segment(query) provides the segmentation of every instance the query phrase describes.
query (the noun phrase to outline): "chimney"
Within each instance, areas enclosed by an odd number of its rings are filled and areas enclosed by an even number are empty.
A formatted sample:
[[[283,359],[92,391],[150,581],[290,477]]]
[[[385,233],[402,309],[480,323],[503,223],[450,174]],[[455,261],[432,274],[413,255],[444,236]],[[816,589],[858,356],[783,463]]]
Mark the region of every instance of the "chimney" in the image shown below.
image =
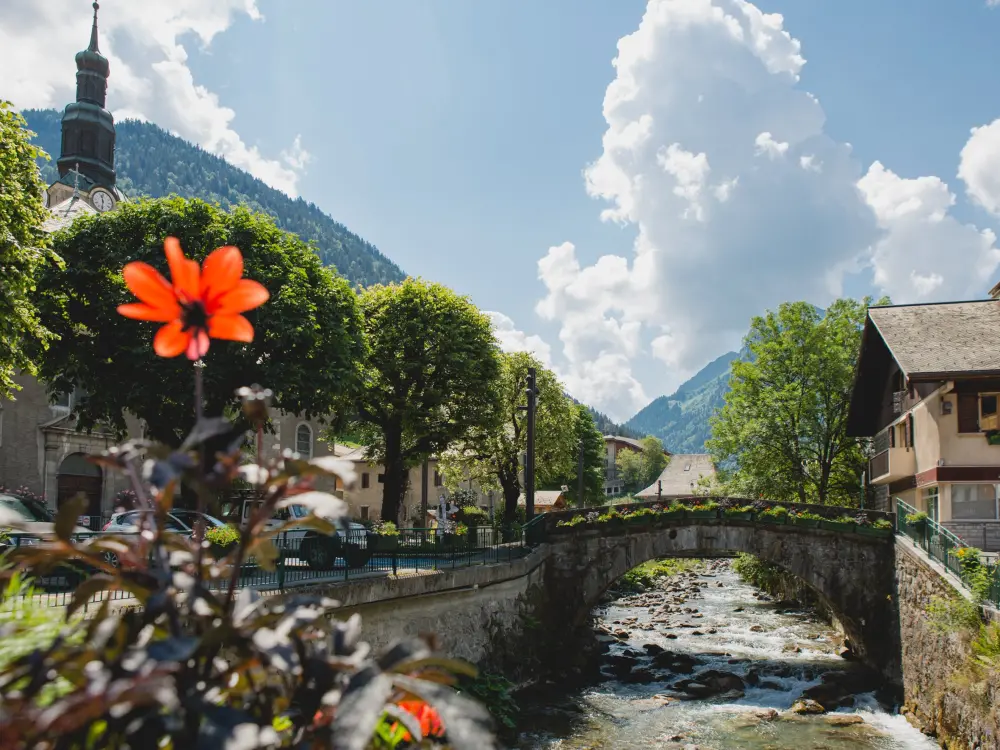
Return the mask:
[[[989,297],[994,300],[1000,300],[1000,282],[996,283],[989,292]]]

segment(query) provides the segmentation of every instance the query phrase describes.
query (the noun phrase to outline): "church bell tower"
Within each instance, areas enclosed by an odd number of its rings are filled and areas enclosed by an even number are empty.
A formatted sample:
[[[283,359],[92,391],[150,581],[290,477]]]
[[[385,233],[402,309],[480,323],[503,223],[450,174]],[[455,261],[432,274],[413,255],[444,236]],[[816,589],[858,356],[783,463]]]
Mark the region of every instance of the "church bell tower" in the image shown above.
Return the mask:
[[[87,49],[76,54],[77,75],[77,88],[76,101],[66,106],[62,119],[62,133],[61,152],[57,163],[61,181],[66,181],[67,175],[72,179],[82,176],[91,183],[86,188],[101,187],[116,194],[116,174],[114,169],[115,135],[114,121],[110,112],[105,108],[108,79],[110,71],[108,60],[99,51],[97,16],[99,5],[93,2],[94,12],[90,43]]]

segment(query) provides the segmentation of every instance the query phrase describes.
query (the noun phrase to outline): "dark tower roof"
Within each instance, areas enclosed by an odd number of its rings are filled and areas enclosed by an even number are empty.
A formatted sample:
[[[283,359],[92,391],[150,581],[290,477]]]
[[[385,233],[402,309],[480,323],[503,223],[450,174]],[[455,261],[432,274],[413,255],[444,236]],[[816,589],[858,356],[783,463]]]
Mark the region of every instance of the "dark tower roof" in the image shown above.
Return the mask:
[[[57,163],[62,178],[78,166],[79,171],[94,184],[114,189],[116,178],[114,167],[115,134],[113,116],[105,109],[108,78],[110,74],[109,61],[100,53],[97,22],[98,2],[93,2],[94,12],[90,43],[87,49],[76,54],[77,76],[77,100],[66,107],[62,120],[62,141],[60,157]]]

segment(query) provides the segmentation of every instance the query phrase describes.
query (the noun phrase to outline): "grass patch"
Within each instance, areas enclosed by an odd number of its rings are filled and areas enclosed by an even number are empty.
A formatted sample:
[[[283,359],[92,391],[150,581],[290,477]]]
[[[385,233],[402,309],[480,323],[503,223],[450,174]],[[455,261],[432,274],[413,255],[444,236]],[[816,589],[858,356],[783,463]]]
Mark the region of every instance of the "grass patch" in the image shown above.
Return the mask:
[[[671,558],[648,561],[634,568],[626,573],[615,587],[620,591],[628,593],[634,593],[644,591],[654,587],[659,579],[698,569],[701,564],[698,560]]]

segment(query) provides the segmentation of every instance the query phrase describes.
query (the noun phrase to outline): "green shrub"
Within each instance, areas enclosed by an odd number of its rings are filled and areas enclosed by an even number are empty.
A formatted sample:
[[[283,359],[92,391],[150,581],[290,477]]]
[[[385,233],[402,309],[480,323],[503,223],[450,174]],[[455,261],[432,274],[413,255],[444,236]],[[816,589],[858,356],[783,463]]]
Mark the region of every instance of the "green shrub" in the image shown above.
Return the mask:
[[[1000,669],[1000,623],[993,622],[989,624],[981,626],[979,634],[971,645],[973,656],[981,665],[991,669]]]
[[[842,515],[836,519],[836,523],[852,524],[857,523],[853,517],[846,515]]]
[[[400,533],[395,523],[388,521],[377,521],[372,524],[371,530],[376,536],[392,537],[397,537]]]
[[[767,508],[759,514],[762,517],[780,519],[787,517],[788,513],[788,509],[781,505]]]
[[[804,520],[813,520],[817,521],[824,520],[822,516],[816,513],[808,511],[801,511],[793,514],[794,517]]]
[[[963,597],[950,598],[934,597],[927,607],[930,626],[938,632],[948,633],[963,629],[979,630],[981,622],[981,616],[978,604]]]
[[[744,505],[742,506],[725,508],[723,512],[727,515],[734,515],[754,512],[754,507],[751,505]]]
[[[886,519],[880,518],[872,523],[872,527],[876,529],[882,529],[889,530],[893,528],[892,523]]]
[[[481,508],[474,506],[466,506],[460,508],[456,515],[457,520],[469,526],[484,526],[489,525],[490,521],[489,514]]]
[[[221,548],[227,548],[238,543],[240,538],[239,532],[232,526],[227,525],[223,526],[210,527],[206,532],[206,538],[208,542]]]
[[[487,708],[502,728],[509,731],[515,729],[517,716],[519,715],[519,707],[514,697],[516,687],[514,683],[502,676],[487,672],[481,672],[474,678],[464,678],[459,685],[461,692],[465,692],[474,697]]]
[[[695,511],[707,511],[719,509],[719,504],[714,500],[708,500],[706,501],[701,501],[690,507],[690,510]]]
[[[926,512],[920,511],[915,513],[907,514],[905,518],[906,523],[910,525],[916,525],[924,523],[928,520],[929,516]]]
[[[648,561],[628,571],[620,580],[616,586],[619,591],[634,593],[640,592],[653,587],[658,579],[675,575],[698,568],[700,565],[699,561],[675,558]]]
[[[624,517],[616,510],[612,509],[607,512],[599,516],[596,520],[596,522],[601,523],[607,523],[613,520],[620,520]]]

